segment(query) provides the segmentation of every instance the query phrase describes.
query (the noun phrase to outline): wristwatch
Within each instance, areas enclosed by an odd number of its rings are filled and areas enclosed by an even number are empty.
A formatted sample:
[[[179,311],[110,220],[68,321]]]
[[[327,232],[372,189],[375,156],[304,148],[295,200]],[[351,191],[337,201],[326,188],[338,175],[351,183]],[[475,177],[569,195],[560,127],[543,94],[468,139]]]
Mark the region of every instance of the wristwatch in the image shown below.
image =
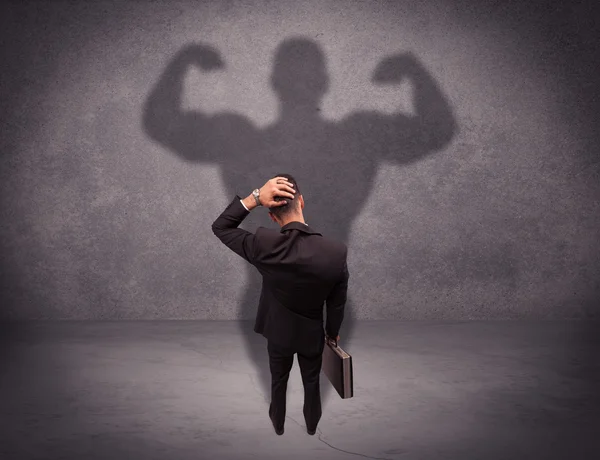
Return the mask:
[[[252,194],[256,200],[257,206],[262,206],[259,199],[260,194],[260,190],[258,188],[253,190]]]

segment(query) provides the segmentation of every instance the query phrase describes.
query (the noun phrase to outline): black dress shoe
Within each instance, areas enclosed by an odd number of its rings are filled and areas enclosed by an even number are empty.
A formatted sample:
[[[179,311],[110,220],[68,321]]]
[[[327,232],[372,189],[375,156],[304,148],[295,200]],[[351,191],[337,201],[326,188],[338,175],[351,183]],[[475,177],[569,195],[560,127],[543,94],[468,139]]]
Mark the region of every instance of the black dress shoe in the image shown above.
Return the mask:
[[[279,428],[276,425],[276,424],[271,415],[271,407],[270,405],[269,412],[269,416],[271,420],[274,427],[275,431],[277,435],[282,435],[284,432],[284,428],[283,426]]]
[[[282,435],[284,432],[284,427],[278,428],[272,418],[270,417],[272,421],[275,431],[277,435]]]
[[[311,431],[311,429],[310,431],[307,427],[307,433],[312,436],[313,435],[316,433],[316,429]]]

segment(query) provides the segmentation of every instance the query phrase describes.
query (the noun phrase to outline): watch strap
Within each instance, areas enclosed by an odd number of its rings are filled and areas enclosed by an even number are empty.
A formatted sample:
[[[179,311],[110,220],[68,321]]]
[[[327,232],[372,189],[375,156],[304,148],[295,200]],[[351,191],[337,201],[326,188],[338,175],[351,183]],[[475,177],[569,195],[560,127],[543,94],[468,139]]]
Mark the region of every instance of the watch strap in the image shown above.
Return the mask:
[[[255,189],[252,194],[254,197],[256,201],[257,206],[261,206],[261,204],[259,198],[260,191],[259,189]]]

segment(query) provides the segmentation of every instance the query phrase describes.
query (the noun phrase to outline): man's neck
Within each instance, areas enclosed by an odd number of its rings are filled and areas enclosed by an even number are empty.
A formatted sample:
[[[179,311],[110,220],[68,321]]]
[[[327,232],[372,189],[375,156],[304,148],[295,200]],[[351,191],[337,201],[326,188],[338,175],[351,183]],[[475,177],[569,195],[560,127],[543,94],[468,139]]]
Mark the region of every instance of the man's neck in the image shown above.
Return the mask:
[[[291,217],[285,220],[282,220],[280,224],[281,228],[282,227],[292,222],[299,222],[305,224],[303,225],[307,225],[305,222],[303,217],[301,216],[297,216],[295,217]]]

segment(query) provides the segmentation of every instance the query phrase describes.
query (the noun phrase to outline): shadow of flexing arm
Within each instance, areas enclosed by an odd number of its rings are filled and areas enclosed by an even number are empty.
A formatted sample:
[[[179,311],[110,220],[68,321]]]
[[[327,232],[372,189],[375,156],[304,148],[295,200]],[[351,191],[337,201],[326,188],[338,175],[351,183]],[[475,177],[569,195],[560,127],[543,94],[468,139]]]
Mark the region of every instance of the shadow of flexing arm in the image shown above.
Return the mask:
[[[380,62],[373,73],[371,81],[378,85],[398,85],[408,78],[414,89],[414,115],[410,116],[399,111],[391,116],[375,112],[357,112],[350,115],[344,123],[348,133],[355,133],[358,144],[363,144],[365,149],[370,148],[380,161],[386,161],[394,164],[407,165],[443,148],[451,141],[457,129],[452,109],[435,81],[423,66],[411,52],[387,57]]]
[[[184,47],[170,62],[147,99],[143,117],[143,126],[147,135],[183,159],[192,162],[199,163],[233,165],[235,158],[244,154],[243,149],[245,143],[255,132],[249,120],[239,115],[227,113],[210,116],[198,111],[183,111],[181,103],[185,74],[193,65],[206,72],[223,69],[225,65],[218,51],[210,45],[196,44]]]

